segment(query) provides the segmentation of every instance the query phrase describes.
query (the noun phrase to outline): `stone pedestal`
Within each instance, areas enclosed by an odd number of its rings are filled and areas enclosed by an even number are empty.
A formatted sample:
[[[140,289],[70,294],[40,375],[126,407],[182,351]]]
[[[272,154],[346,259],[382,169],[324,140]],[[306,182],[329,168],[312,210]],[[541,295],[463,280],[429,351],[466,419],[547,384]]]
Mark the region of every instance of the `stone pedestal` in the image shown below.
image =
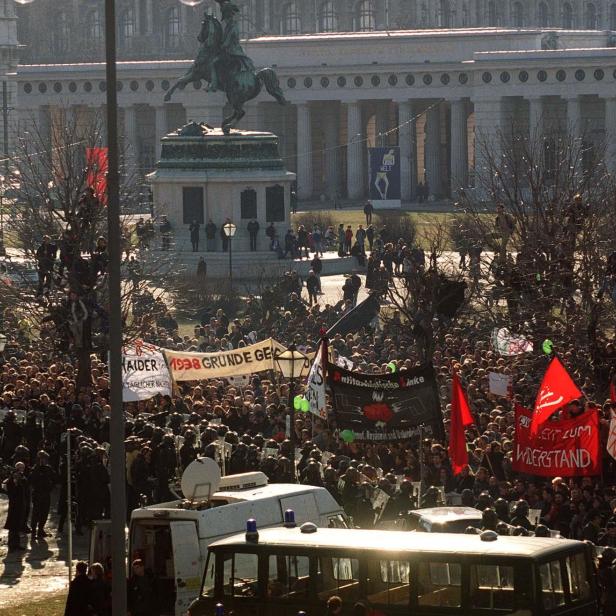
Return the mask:
[[[172,227],[172,248],[181,262],[185,254],[187,264],[193,260],[193,256],[201,254],[209,261],[223,258],[220,228],[228,218],[236,225],[237,231],[233,239],[233,254],[249,253],[250,243],[247,224],[256,219],[260,226],[255,259],[262,261],[276,258],[269,250],[269,240],[265,234],[266,229],[272,221],[282,244],[290,222],[290,193],[295,174],[287,171],[279,153],[278,136],[267,132],[235,131],[225,136],[220,129],[212,129],[202,124],[190,123],[177,131],[162,138],[160,160],[155,171],[148,176],[152,187],[155,216],[167,215]],[[200,253],[184,254],[192,250],[188,228],[193,219],[201,222],[200,237]],[[217,235],[212,247],[207,245],[205,227],[210,219],[217,225]]]

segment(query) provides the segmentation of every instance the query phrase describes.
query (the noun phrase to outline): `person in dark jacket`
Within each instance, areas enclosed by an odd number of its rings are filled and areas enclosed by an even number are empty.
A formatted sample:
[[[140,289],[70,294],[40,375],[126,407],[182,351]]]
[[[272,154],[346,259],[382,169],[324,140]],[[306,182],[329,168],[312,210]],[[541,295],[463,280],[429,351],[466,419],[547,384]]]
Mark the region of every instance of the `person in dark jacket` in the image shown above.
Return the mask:
[[[141,559],[137,559],[132,563],[133,573],[128,582],[128,609],[130,616],[156,616],[159,614],[156,582],[153,575],[150,571],[146,571],[144,563]]]
[[[26,524],[27,514],[27,481],[24,475],[26,465],[22,462],[17,462],[13,471],[6,483],[6,491],[9,501],[7,517],[4,528],[8,530],[8,547],[9,551],[25,550],[20,544],[20,533]]]
[[[250,243],[250,251],[257,251],[257,235],[260,229],[260,225],[256,220],[252,220],[247,224],[247,229],[249,233]]]
[[[215,251],[215,240],[216,236],[217,228],[216,224],[210,219],[205,227],[205,231],[207,243],[207,251]]]
[[[32,497],[31,529],[32,537],[44,538],[48,535],[45,531],[45,526],[49,513],[51,502],[51,493],[55,484],[57,483],[57,476],[50,464],[50,458],[48,453],[44,451],[39,451],[37,455],[38,462],[33,468],[29,477],[29,481],[31,489]]]
[[[195,252],[199,251],[199,237],[200,225],[197,220],[193,220],[189,226],[190,239],[192,246],[192,251]]]
[[[91,581],[87,575],[88,563],[81,561],[76,564],[76,574],[74,579],[70,582],[64,616],[88,616],[92,613],[91,598]]]

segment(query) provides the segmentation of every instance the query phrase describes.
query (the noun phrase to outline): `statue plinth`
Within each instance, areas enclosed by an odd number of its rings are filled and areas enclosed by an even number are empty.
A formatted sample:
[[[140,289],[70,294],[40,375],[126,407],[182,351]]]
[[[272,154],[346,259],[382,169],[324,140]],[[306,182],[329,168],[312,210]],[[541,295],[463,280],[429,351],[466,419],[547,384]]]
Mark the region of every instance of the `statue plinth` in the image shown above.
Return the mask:
[[[260,259],[275,259],[275,253],[271,252],[269,239],[265,234],[266,228],[273,222],[278,238],[282,243],[290,222],[291,183],[295,180],[295,174],[287,171],[279,151],[278,136],[268,132],[236,130],[224,135],[223,130],[192,122],[161,139],[161,157],[154,172],[147,177],[152,187],[155,216],[167,215],[172,227],[172,248],[180,259],[191,265],[202,254],[211,263],[217,253],[222,258],[222,241],[220,230],[225,221],[231,220],[237,228],[233,241],[233,253],[250,252],[250,239],[247,224],[256,220],[260,227],[257,236],[257,253]],[[200,252],[192,252],[188,226],[195,220],[200,223]],[[208,245],[204,229],[210,220],[215,223],[217,230],[215,239]]]
[[[158,169],[252,170],[256,169],[284,171],[284,164],[279,153],[278,137],[272,133],[266,132],[235,130],[226,135],[220,128],[212,128],[205,124],[191,123],[162,138],[161,159],[157,165]]]

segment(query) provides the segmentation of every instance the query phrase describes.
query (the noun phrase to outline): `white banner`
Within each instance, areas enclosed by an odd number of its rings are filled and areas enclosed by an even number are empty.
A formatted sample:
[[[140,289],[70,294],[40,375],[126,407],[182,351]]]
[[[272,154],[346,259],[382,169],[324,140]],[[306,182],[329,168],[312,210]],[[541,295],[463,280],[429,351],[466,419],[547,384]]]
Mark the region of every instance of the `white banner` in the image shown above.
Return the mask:
[[[327,419],[326,399],[325,390],[325,381],[323,371],[323,344],[321,343],[313,361],[308,377],[305,395],[310,404],[310,412],[322,419]]]
[[[524,353],[533,351],[533,346],[532,342],[522,336],[518,336],[511,334],[507,328],[495,328],[492,333],[492,343],[494,350],[503,356],[515,356]]]
[[[612,458],[616,459],[616,414],[612,413],[611,419],[609,427],[609,434],[607,444],[607,450]]]
[[[270,338],[256,344],[228,351],[223,351],[215,353],[180,352],[164,350],[172,376],[175,381],[198,381],[208,379],[244,375],[275,369],[274,362],[274,353],[285,350],[284,346]]]
[[[123,402],[131,402],[148,399],[158,394],[171,395],[172,391],[171,377],[161,350],[151,345],[137,343],[124,348],[122,359]]]

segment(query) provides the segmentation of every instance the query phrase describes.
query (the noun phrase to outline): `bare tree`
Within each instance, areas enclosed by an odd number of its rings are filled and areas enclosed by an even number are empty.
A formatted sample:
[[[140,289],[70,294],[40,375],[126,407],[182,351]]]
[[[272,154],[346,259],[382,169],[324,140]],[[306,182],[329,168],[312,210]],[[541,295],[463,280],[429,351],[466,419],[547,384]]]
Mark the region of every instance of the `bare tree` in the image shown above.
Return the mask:
[[[513,126],[511,131],[491,139],[480,138],[478,145],[480,166],[476,189],[461,196],[460,206],[464,214],[457,217],[458,237],[466,237],[483,253],[482,273],[475,305],[487,308],[494,324],[522,330],[539,344],[547,337],[564,346],[572,342],[591,357],[595,368],[600,369],[602,350],[601,332],[612,332],[615,306],[605,288],[607,258],[614,249],[614,234],[616,222],[616,203],[613,180],[603,163],[602,148],[593,146],[588,138],[552,138],[534,133],[530,138],[522,137]]]
[[[100,122],[96,120],[85,125],[72,114],[63,114],[46,133],[36,122],[17,142],[15,155],[11,162],[8,181],[13,187],[8,205],[10,221],[8,235],[20,254],[12,260],[19,263],[22,258],[35,262],[39,281],[17,280],[13,277],[2,277],[2,295],[26,313],[33,324],[41,330],[41,344],[52,346],[58,351],[73,356],[77,364],[77,385],[80,390],[91,385],[91,355],[94,351],[102,355],[106,352],[108,321],[106,199],[104,192],[105,169],[97,166],[106,161],[105,151],[101,149]],[[131,315],[132,300],[144,283],[133,274],[131,281],[124,284],[122,301],[125,321],[138,328],[139,324]],[[134,178],[124,178],[122,193],[126,201],[137,200]],[[126,259],[131,249],[130,232],[126,227],[123,231]]]

